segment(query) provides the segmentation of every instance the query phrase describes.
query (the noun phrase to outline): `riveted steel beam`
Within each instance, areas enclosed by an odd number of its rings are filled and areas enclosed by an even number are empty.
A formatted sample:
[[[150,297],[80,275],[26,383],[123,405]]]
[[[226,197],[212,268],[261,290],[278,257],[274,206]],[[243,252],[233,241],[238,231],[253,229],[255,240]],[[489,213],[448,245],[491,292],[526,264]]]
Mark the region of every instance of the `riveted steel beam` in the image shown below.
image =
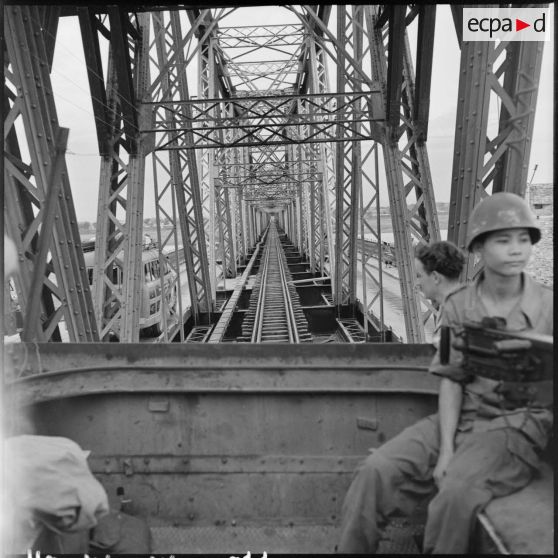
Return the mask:
[[[34,267],[30,290],[30,299],[26,309],[23,327],[22,341],[41,341],[40,312],[40,300],[47,264],[50,240],[53,232],[56,208],[62,179],[62,173],[64,165],[64,154],[66,150],[69,130],[65,128],[60,128],[57,133],[55,145],[55,158],[48,181],[49,186],[43,208],[45,214],[41,228],[41,233],[38,244],[38,250],[34,260]]]
[[[209,316],[212,306],[211,288],[207,255],[206,235],[202,210],[202,196],[198,170],[198,162],[193,151],[182,145],[182,148],[169,152],[168,164],[161,159],[162,152],[155,151],[154,163],[155,167],[154,172],[165,177],[164,188],[169,190],[169,196],[176,204],[178,218],[171,224],[175,229],[179,229],[182,243],[192,314],[195,324],[199,324],[202,314]],[[156,92],[162,99],[189,99],[187,78],[184,70],[185,62],[183,52],[172,52],[173,45],[182,42],[183,35],[178,13],[172,11],[168,16],[163,13],[151,14],[155,31],[156,58],[159,74],[153,77],[162,87]],[[169,112],[168,117],[171,124],[163,141],[169,141],[181,146],[175,127],[174,115]],[[174,63],[169,62],[172,53]]]
[[[456,4],[451,5],[451,10],[455,29],[459,47],[462,48],[463,38],[463,28],[462,30],[463,22],[463,7]]]
[[[506,49],[506,59],[502,64],[505,73],[502,87],[500,87],[500,81],[496,82],[497,71],[486,78],[491,82],[492,90],[500,97],[501,109],[497,140],[493,140],[491,147],[493,157],[487,164],[494,164],[496,171],[494,178],[493,192],[508,191],[524,196],[527,182],[536,105],[544,44],[543,42],[510,42]],[[507,147],[499,157],[502,143]],[[499,149],[493,144],[497,141]]]
[[[405,19],[406,6],[398,5],[389,5],[384,8],[388,11],[388,56],[387,79],[387,89],[386,94],[387,98],[386,111],[388,123],[393,133],[396,133],[399,126],[401,94],[402,88],[403,61],[405,45]]]
[[[95,121],[99,151],[100,155],[108,155],[110,151],[110,117],[108,112],[107,97],[102,64],[98,32],[99,21],[95,16],[91,8],[87,7],[77,7],[85,60]]]
[[[319,189],[315,196],[313,210],[318,212],[315,218],[315,223],[319,226],[315,230],[317,234],[315,240],[319,247],[319,262],[322,275],[328,273],[332,278],[332,291],[335,287],[335,278],[333,273],[335,262],[334,236],[333,221],[335,197],[335,166],[333,150],[331,144],[326,142],[312,146],[317,160],[317,171],[321,177]],[[309,87],[310,93],[320,93],[329,91],[330,86],[324,51],[311,35],[307,39],[310,62],[310,78]],[[315,109],[311,104],[305,109],[312,113]]]
[[[149,80],[148,57],[149,33],[149,15],[141,13],[137,18],[122,11],[112,11],[106,89],[108,124],[107,152],[102,154],[99,187],[97,226],[97,235],[94,258],[93,283],[96,316],[101,328],[101,338],[107,341],[112,331],[123,341],[135,341],[139,340],[140,318],[144,274],[141,259],[143,248],[143,205],[146,153],[152,149],[153,138],[146,136],[140,139],[137,133],[138,123],[146,126],[150,118],[149,112],[135,105],[135,99],[145,100]],[[120,46],[126,49],[125,53],[114,49]],[[133,58],[134,62],[133,70],[128,64]]]
[[[58,345],[52,347],[42,343],[35,347],[28,344],[18,344],[10,347],[8,356],[12,364],[12,373],[6,380],[9,391],[18,401],[29,403],[96,393],[273,393],[351,393],[398,392],[432,394],[436,393],[438,381],[426,372],[433,353],[433,347],[428,345],[401,345],[395,354],[390,344],[361,344],[351,347],[351,354],[341,353],[337,347],[328,345],[299,344],[290,346],[287,352],[284,347],[258,344],[214,344],[211,351],[202,345],[191,344],[188,349],[188,359],[184,358],[183,347],[176,344],[165,345],[119,344]],[[134,363],[129,360],[131,348],[134,354]]]
[[[294,83],[293,89],[296,94],[304,94],[308,91],[312,70],[311,71],[310,61],[312,54],[309,48],[307,41],[303,46],[302,51],[299,57],[299,71],[296,79]],[[317,19],[321,21],[326,28],[328,26],[332,6],[328,5],[320,5],[316,6],[309,6],[305,9],[316,12]],[[309,30],[307,27],[308,34],[314,38],[319,40],[323,35],[322,28],[315,23],[310,23]]]
[[[371,96],[381,98],[379,90],[375,90],[332,94],[328,93],[310,94],[303,96],[285,94],[280,96],[263,95],[243,98],[225,99],[206,98],[187,102],[170,102],[156,101],[152,103],[155,116],[155,127],[142,129],[143,133],[163,134],[167,125],[164,115],[167,108],[175,112],[184,119],[183,113],[186,106],[190,106],[195,119],[192,124],[194,139],[191,147],[198,149],[243,146],[276,145],[305,142],[326,142],[337,141],[337,129],[341,128],[345,137],[350,137],[355,140],[378,139],[377,130],[373,124],[382,117],[370,113]],[[299,100],[305,101],[314,110],[301,114],[293,113]],[[311,126],[306,136],[293,139],[300,128],[308,122]],[[360,124],[358,133],[353,128],[353,124],[357,120]],[[160,143],[158,149],[172,149],[172,147]],[[229,133],[237,130],[241,132],[233,136]],[[234,108],[232,112],[225,109],[230,106]],[[186,132],[188,126],[179,128]],[[208,68],[203,71],[210,73]]]
[[[122,285],[123,289],[123,304],[120,340],[128,342],[137,342],[139,338],[139,327],[142,311],[145,274],[142,258],[143,246],[143,219],[145,168],[145,159],[149,146],[149,137],[142,142],[137,135],[131,143],[132,149],[128,163],[128,187],[126,225],[124,244]],[[135,63],[133,81],[130,85],[135,86],[130,92],[130,100],[144,99],[149,82],[149,55],[150,35],[148,14],[140,14],[137,21],[140,26],[140,39],[136,39]],[[123,96],[121,84],[121,69],[116,69],[124,123],[122,129],[127,130],[126,122],[129,118],[126,107],[127,106],[128,90]],[[152,117],[145,107],[141,107],[136,117],[136,123],[146,123]],[[120,56],[116,56],[117,68],[121,67],[122,61]],[[124,25],[124,18],[120,17],[117,21],[119,25]],[[126,29],[131,25],[126,17]],[[136,134],[136,127],[129,131]],[[111,28],[111,39],[114,32]],[[125,49],[128,57],[129,50]]]
[[[346,140],[336,144],[336,226],[335,288],[333,292],[333,300],[339,311],[344,304],[354,305],[356,299],[356,255],[357,219],[359,208],[359,192],[362,187],[362,169],[361,144],[346,137],[338,127],[338,140]],[[337,38],[344,37],[344,48],[337,53],[337,92],[345,92],[347,87],[357,94],[362,90],[362,84],[358,72],[354,70],[356,64],[362,66],[363,40],[363,13],[361,7],[352,7],[352,14],[346,6],[337,8]],[[359,131],[360,123],[357,118],[350,124],[356,136]],[[349,62],[345,59],[349,53],[354,62]]]
[[[111,48],[114,55],[113,62],[115,69],[121,106],[123,117],[123,128],[130,141],[130,154],[136,154],[138,148],[137,141],[138,117],[136,107],[136,96],[134,90],[131,61],[128,36],[128,17],[123,7],[113,6],[108,8],[110,28],[110,36]]]
[[[221,276],[223,281],[236,276],[236,263],[234,242],[233,225],[234,207],[231,207],[231,191],[218,183],[218,175],[219,166],[224,167],[231,156],[230,150],[220,149],[213,152],[214,172],[213,188],[215,189],[216,214],[218,221],[218,240],[217,244],[221,260]],[[226,132],[220,132],[221,138],[231,140],[235,133],[234,131],[228,131]],[[223,108],[225,114],[232,114],[233,109],[230,104],[226,104]]]
[[[402,65],[402,85],[397,124],[387,121],[386,136],[382,142],[387,180],[401,291],[404,308],[405,323],[408,342],[422,342],[424,338],[424,322],[430,314],[428,310],[423,315],[419,296],[415,288],[414,257],[412,247],[412,237],[427,242],[439,239],[439,228],[426,146],[419,138],[421,137],[414,110],[415,102],[415,76],[411,62],[410,51],[406,37],[403,38],[404,43]],[[386,53],[389,49],[385,43],[381,27],[377,25],[379,15],[376,7],[365,8],[367,26],[371,52],[372,74],[382,85],[387,106],[388,94],[388,57]],[[415,199],[408,199],[413,193]]]
[[[419,143],[427,140],[429,111],[430,101],[430,91],[433,55],[435,22],[436,9],[436,5],[420,5],[418,9],[419,18],[418,23],[417,54],[417,64],[415,86],[414,111]]]
[[[15,281],[22,312],[29,317],[32,313],[28,305],[42,301],[36,326],[29,336],[41,341],[62,341],[61,323],[64,319],[65,338],[71,341],[94,341],[98,338],[75,212],[64,156],[56,151],[55,141],[60,130],[49,75],[49,54],[41,28],[45,24],[37,7],[11,6],[5,13],[6,68],[5,105],[7,109],[5,124],[6,149],[5,162],[5,214],[8,231],[16,244],[20,260],[20,277]],[[23,164],[17,127],[18,122],[22,127],[31,164]],[[57,195],[49,198],[48,193],[56,176]]]
[[[524,195],[526,186],[539,77],[544,43],[534,42],[472,42],[462,43],[451,195],[449,217],[448,239],[465,249],[469,215],[476,204],[486,196],[499,191],[508,191]],[[471,255],[464,272],[467,278],[473,278],[480,270],[474,263]],[[489,127],[493,114],[500,106],[501,110],[497,129]]]
[[[41,18],[43,31],[49,71],[52,71],[52,66],[56,41],[59,19],[61,11],[61,6],[45,6],[38,9],[42,11]]]

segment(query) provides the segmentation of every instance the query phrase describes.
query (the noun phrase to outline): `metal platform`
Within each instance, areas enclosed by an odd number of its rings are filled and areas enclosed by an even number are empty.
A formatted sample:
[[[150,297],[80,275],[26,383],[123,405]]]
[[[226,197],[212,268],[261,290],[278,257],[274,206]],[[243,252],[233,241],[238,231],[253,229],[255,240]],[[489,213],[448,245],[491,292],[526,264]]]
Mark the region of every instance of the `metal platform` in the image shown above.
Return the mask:
[[[307,525],[305,526],[222,526],[172,527],[160,526],[152,528],[152,553],[193,553],[216,554],[222,553],[244,555],[249,551],[254,555],[266,553],[334,554],[338,538],[338,528],[330,525]],[[415,536],[421,533],[420,526],[402,521],[397,521],[388,527],[378,549],[380,554],[420,554],[419,550],[415,542]]]

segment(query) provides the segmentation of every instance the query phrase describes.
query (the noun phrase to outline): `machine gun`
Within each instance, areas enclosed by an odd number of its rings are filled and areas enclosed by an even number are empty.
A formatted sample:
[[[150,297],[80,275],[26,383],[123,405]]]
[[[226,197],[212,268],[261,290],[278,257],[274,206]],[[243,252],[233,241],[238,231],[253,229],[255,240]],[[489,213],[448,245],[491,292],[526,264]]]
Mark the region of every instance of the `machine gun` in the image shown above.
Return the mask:
[[[463,352],[463,367],[470,374],[492,379],[501,382],[496,391],[503,396],[502,402],[507,407],[514,408],[518,406],[550,406],[553,401],[553,340],[552,336],[529,331],[507,331],[504,318],[484,318],[481,322],[466,322],[452,344],[453,348]],[[443,326],[441,334],[440,351],[441,363],[447,362],[449,354],[449,327]]]

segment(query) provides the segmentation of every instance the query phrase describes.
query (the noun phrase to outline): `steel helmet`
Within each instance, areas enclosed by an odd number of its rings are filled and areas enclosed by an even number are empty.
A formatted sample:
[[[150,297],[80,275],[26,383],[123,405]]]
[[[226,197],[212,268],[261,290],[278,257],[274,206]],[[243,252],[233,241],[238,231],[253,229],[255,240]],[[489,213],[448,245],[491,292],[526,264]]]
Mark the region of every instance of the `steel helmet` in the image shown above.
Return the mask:
[[[528,228],[533,245],[541,239],[541,231],[526,201],[518,195],[510,192],[498,192],[484,199],[474,207],[469,220],[466,243],[468,251],[472,251],[472,242],[482,234],[510,228]]]

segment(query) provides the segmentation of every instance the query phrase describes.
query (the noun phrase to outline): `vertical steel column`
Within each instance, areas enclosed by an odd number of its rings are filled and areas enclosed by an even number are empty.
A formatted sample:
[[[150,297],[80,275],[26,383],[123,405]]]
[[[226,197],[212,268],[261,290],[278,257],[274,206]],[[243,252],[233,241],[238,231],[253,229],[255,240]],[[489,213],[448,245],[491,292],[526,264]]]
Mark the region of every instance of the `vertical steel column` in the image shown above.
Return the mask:
[[[363,172],[363,183],[366,179],[366,187],[361,188],[359,210],[360,228],[359,232],[361,240],[359,244],[362,270],[362,302],[365,315],[373,313],[376,317],[382,340],[385,327],[383,307],[383,277],[382,254],[382,238],[380,214],[380,182],[378,157],[378,151],[380,146],[378,142],[373,142],[371,149],[366,152],[363,160],[373,166],[373,179],[369,175],[369,171]],[[375,254],[367,249],[366,240],[371,240],[376,243],[377,250]],[[373,294],[369,297],[368,290],[369,284],[373,290]]]
[[[248,246],[251,250],[255,246],[254,225],[253,207],[251,203],[246,203],[246,209],[247,213],[246,214],[247,218],[245,227],[246,226],[248,241]]]
[[[294,219],[296,242],[294,244],[302,255],[303,251],[302,247],[303,241],[302,233],[301,210],[301,205],[300,190],[299,195],[292,200],[293,207]]]
[[[336,151],[336,228],[335,287],[333,299],[339,313],[342,306],[356,302],[356,249],[358,204],[359,200],[358,191],[362,186],[361,175],[362,171],[361,164],[360,142],[343,141],[343,126],[338,124],[336,134],[337,138]],[[337,38],[339,42],[343,41],[343,47],[337,49],[337,93],[346,93],[351,83],[356,91],[360,86],[348,81],[350,77],[358,79],[354,65],[347,60],[347,54],[352,52],[354,62],[358,64],[361,60],[362,50],[362,26],[353,23],[347,12],[347,6],[337,6]],[[362,12],[356,7],[356,15],[362,19]],[[357,132],[357,124],[353,123],[353,131]],[[338,119],[344,118],[340,111]],[[354,114],[353,118],[358,119],[359,114]],[[344,98],[337,102],[343,103]]]
[[[190,127],[184,136],[175,130],[185,125],[174,112],[166,108],[166,118],[169,122],[168,137],[161,138],[161,143],[173,142],[179,149],[169,150],[169,169],[164,165],[159,166],[159,172],[169,173],[168,184],[172,187],[177,204],[186,270],[192,313],[196,325],[200,323],[202,313],[206,313],[208,319],[213,306],[212,300],[204,222],[201,186],[199,181],[198,164],[193,146],[193,135]],[[157,50],[157,58],[160,74],[157,78],[161,84],[163,100],[189,100],[189,96],[184,53],[182,48],[176,49],[175,46],[183,42],[179,11],[170,11],[170,23],[165,23],[164,12],[157,12],[152,14]],[[190,107],[185,105],[185,123],[191,122],[192,116]]]
[[[335,266],[334,231],[331,205],[335,203],[335,167],[332,146],[328,143],[319,143],[315,151],[318,161],[318,171],[321,176],[321,190],[316,197],[315,209],[319,208],[317,215],[319,225],[320,239],[319,243],[320,249],[320,266],[322,275],[330,273],[333,293],[336,287],[336,281],[334,272]],[[329,89],[329,82],[323,49],[317,45],[313,36],[309,36],[307,40],[310,68],[309,89],[311,93],[327,93]]]
[[[106,91],[110,139],[108,143],[108,152],[101,154],[97,214],[97,222],[95,253],[95,264],[93,274],[93,284],[95,315],[100,329],[101,340],[108,340],[110,331],[119,332],[122,307],[122,286],[115,260],[122,248],[124,231],[120,221],[119,210],[126,212],[126,200],[125,193],[127,174],[127,169],[121,149],[127,149],[124,141],[118,95],[112,48],[109,45],[109,52]],[[122,180],[120,174],[124,173]]]
[[[257,217],[255,208],[253,204],[250,204],[251,227],[251,231],[252,239],[253,239],[252,246],[254,246],[257,240],[258,233],[257,228]]]
[[[216,212],[215,187],[214,183],[215,175],[214,152],[210,149],[201,149],[200,179],[204,195],[203,204],[207,220],[208,257],[211,286],[211,296],[214,302],[216,298],[217,272],[215,249],[216,245]],[[214,43],[212,38],[208,37],[203,43],[199,51],[198,69],[199,73],[199,83],[198,94],[201,99],[215,99],[215,78],[214,55],[213,51]],[[213,118],[217,117],[214,107],[209,113]]]
[[[291,241],[292,243],[293,231],[293,213],[292,204],[287,204],[287,226],[285,231],[287,235]]]
[[[30,299],[25,312],[22,336],[22,340],[26,342],[42,340],[42,330],[39,319],[40,315],[40,301],[47,263],[47,257],[54,224],[56,207],[58,203],[58,196],[61,189],[62,171],[64,163],[64,155],[66,150],[69,130],[65,128],[60,128],[55,139],[55,157],[48,181],[48,189],[46,193],[46,199],[43,205],[44,218],[42,223],[38,249],[34,261],[34,267],[30,291]]]
[[[179,330],[180,341],[184,342],[185,338],[182,318],[184,311],[182,300],[182,289],[180,269],[181,258],[179,246],[179,231],[180,231],[175,192],[170,181],[166,181],[162,188],[159,187],[159,167],[164,164],[158,152],[154,151],[152,155],[152,164],[155,200],[156,209],[157,247],[159,254],[159,266],[162,271],[167,264],[176,274],[175,284],[170,288],[176,292],[176,301],[174,306],[167,303],[166,299],[161,299],[161,309],[163,320],[163,326],[164,342],[170,341],[169,334],[169,328],[172,324],[173,318],[180,325]],[[160,279],[161,294],[165,292],[165,276],[161,272]],[[166,249],[170,249],[170,254],[165,255]]]
[[[440,240],[440,231],[426,144],[426,138],[422,130],[422,122],[418,122],[415,112],[415,91],[414,74],[411,53],[407,35],[405,35],[405,50],[403,59],[404,85],[402,93],[402,118],[405,123],[406,145],[401,151],[401,162],[403,173],[407,175],[410,179],[406,186],[408,188],[413,185],[416,201],[411,213],[412,230],[419,239],[426,242],[434,242]]]
[[[427,155],[426,146],[421,143],[424,139],[420,122],[416,122],[414,112],[414,79],[403,21],[390,16],[386,36],[390,33],[393,43],[389,53],[394,65],[400,59],[403,74],[400,79],[392,66],[390,76],[392,89],[388,89],[388,62],[382,29],[378,24],[378,6],[364,6],[365,17],[370,45],[372,74],[381,86],[387,118],[395,119],[396,123],[386,121],[385,136],[382,141],[392,220],[396,254],[404,311],[407,342],[424,342],[424,320],[429,314],[422,315],[419,293],[415,289],[414,257],[411,237],[428,242],[439,239],[439,231]],[[388,94],[397,100],[398,106],[391,106],[387,116]],[[394,96],[393,88],[397,89],[399,78],[401,82],[401,97]],[[412,192],[417,200],[410,204],[407,198]]]
[[[295,173],[295,179],[297,183],[297,201],[299,210],[298,221],[299,219],[300,252],[304,259],[309,258],[308,226],[307,217],[307,197],[310,184],[308,176],[308,163],[305,156],[305,151],[300,144],[293,149],[293,167],[296,160],[296,168],[298,172]]]
[[[128,342],[139,342],[139,326],[143,296],[144,273],[142,261],[143,241],[143,213],[146,147],[149,140],[137,137],[138,147],[130,155],[128,163],[128,189],[127,210],[124,238],[122,293],[123,302],[121,331],[120,336],[121,341]],[[135,53],[135,72],[133,76],[134,82],[135,98],[139,101],[146,100],[145,96],[149,83],[149,16],[145,13],[137,15],[141,31],[141,39],[137,41]],[[138,111],[138,123],[141,128],[150,122],[151,113],[144,107]],[[121,52],[116,56],[122,56]]]
[[[182,282],[180,268],[183,261],[191,262],[191,258],[183,258],[184,251],[189,251],[181,240],[181,220],[178,209],[177,197],[183,197],[182,184],[181,154],[175,150],[169,151],[165,154],[155,150],[152,154],[152,165],[155,194],[155,201],[157,232],[157,242],[160,269],[164,269],[164,260],[176,274],[176,301],[174,306],[163,299],[161,303],[161,312],[163,320],[164,341],[169,341],[169,328],[173,328],[173,320],[177,322],[181,343],[185,340],[184,329],[182,322],[184,314]],[[170,101],[173,97],[173,90],[179,87],[181,71],[176,72],[176,65],[168,65],[166,32],[174,39],[174,27],[171,22],[167,27],[164,20],[166,14],[161,12],[152,15],[156,56],[152,56],[160,73],[153,78],[159,80],[160,93],[163,98]],[[172,125],[170,125],[168,135],[162,136],[161,141],[176,141],[177,134],[172,132]],[[196,318],[199,314],[197,299],[193,298],[194,302],[190,305]],[[172,122],[176,115],[173,111],[166,109],[165,114],[168,121]],[[165,292],[165,276],[161,273],[161,293]],[[182,51],[178,49],[177,53],[179,68],[182,60]],[[167,256],[163,255],[167,248],[171,251]],[[163,184],[159,186],[160,179]]]
[[[502,161],[498,160],[498,151],[502,151],[501,147],[494,152],[493,159],[486,164],[494,163],[497,170],[494,179],[493,192],[505,191],[524,196],[528,177],[531,146],[543,52],[544,42],[510,42],[506,49],[506,59],[501,68],[505,71],[503,89],[500,89],[496,74],[491,74],[488,78],[494,90],[501,98],[501,110],[498,135],[499,139],[505,135]]]
[[[255,231],[255,235],[257,239],[260,236],[262,232],[261,227],[261,213],[254,206],[254,215]]]
[[[254,240],[252,234],[252,222],[250,204],[245,199],[244,190],[244,186],[241,187],[242,197],[242,206],[241,204],[243,220],[243,242],[245,256],[247,255],[249,250],[254,246]],[[240,169],[240,179],[243,184],[248,176],[249,158],[248,147],[240,148],[240,158],[242,162]]]
[[[317,164],[313,162],[309,164],[312,174],[312,179],[309,186],[307,216],[308,238],[310,269],[312,273],[320,272],[322,275],[323,264],[320,251],[321,240],[320,219],[320,193],[321,181],[316,179],[318,177],[317,172]],[[311,158],[314,159],[314,150],[310,150]]]
[[[236,222],[237,261],[239,265],[245,263],[247,254],[246,221],[245,204],[242,183],[244,174],[244,165],[241,165],[241,159],[243,156],[243,148],[237,147],[233,149],[234,182],[237,187],[235,191],[237,213]]]
[[[5,10],[4,26],[7,55],[5,62],[10,71],[6,72],[5,99],[6,118],[4,123],[5,151],[5,214],[8,231],[15,243],[20,257],[20,275],[16,280],[18,299],[25,314],[30,310],[26,306],[32,300],[41,300],[40,323],[32,335],[35,341],[61,341],[59,323],[64,319],[70,342],[99,340],[81,245],[76,216],[63,154],[57,156],[55,142],[60,129],[53,97],[49,73],[52,56],[52,46],[46,47],[39,8],[34,6],[11,6]],[[15,125],[21,118],[32,165],[23,165]],[[32,285],[29,281],[38,262],[37,258],[41,249],[45,259],[50,253],[51,261],[47,263],[44,276]],[[47,209],[48,191],[53,187],[48,178],[55,179],[59,188],[56,201]],[[59,159],[59,173],[52,174],[57,158]],[[55,219],[52,227],[44,226],[49,219]],[[28,289],[36,289],[41,292],[33,293]]]
[[[259,217],[259,231],[258,231],[260,235],[263,234],[264,231],[267,224],[267,214],[262,213],[264,212],[259,211],[258,213]]]
[[[224,200],[223,237],[224,244],[223,248],[225,259],[223,263],[224,269],[227,277],[235,277],[237,266],[236,253],[237,255],[235,230],[236,212],[236,199],[234,195],[235,190],[230,188],[223,188]],[[234,158],[233,149],[229,147],[224,150],[223,164],[225,168],[230,166]],[[223,110],[225,119],[234,117],[234,106],[230,103],[226,103]],[[229,129],[225,136],[227,143],[232,143],[235,133]]]
[[[473,208],[485,195],[479,170],[484,164],[484,155],[486,151],[486,136],[490,97],[489,86],[485,77],[491,48],[488,42],[462,43],[456,122],[452,181],[448,227],[448,239],[465,249],[465,242],[468,218]],[[473,263],[471,259],[465,273],[466,278],[473,274]]]
[[[361,207],[361,192],[363,187],[362,142],[356,140],[350,145],[351,158],[346,160],[350,167],[350,198],[345,192],[345,199],[349,206],[349,224],[347,232],[349,245],[347,286],[348,290],[348,303],[354,306],[357,298],[357,264],[358,258],[357,247],[359,211]],[[362,70],[363,48],[363,12],[361,6],[352,6],[352,27],[352,51],[354,60],[358,67],[350,66],[350,71],[353,75],[353,92],[362,92],[362,79],[356,69]],[[362,125],[359,121],[360,115],[355,108],[351,128],[356,136],[361,132]],[[346,75],[350,75],[348,67]],[[359,107],[360,111],[365,107]]]
[[[140,139],[139,128],[147,127],[151,119],[151,111],[138,105],[148,94],[149,70],[148,58],[149,42],[149,18],[145,13],[137,16],[138,29],[131,20],[128,14],[118,8],[110,8],[109,15],[111,29],[106,91],[108,122],[106,131],[108,138],[99,138],[99,145],[104,147],[101,162],[94,275],[95,309],[98,321],[102,324],[101,337],[107,339],[110,331],[117,333],[123,342],[137,342],[139,338],[139,326],[144,278],[141,257],[143,246],[143,205],[145,170],[145,157],[151,148],[152,137]],[[124,219],[119,213],[123,209]]]
[[[233,237],[232,234],[232,219],[231,206],[230,189],[218,186],[215,186],[216,214],[218,221],[219,241],[217,244],[223,263],[223,277],[230,278],[236,276],[236,265],[234,259],[234,250],[232,244]]]
[[[455,143],[449,218],[448,239],[465,248],[468,220],[472,208],[486,195],[500,191],[510,191],[523,196],[525,192],[530,155],[530,150],[544,42],[501,42],[497,45],[493,42],[474,43],[462,42]],[[497,131],[489,129],[489,122],[493,120],[494,105],[502,104]],[[470,257],[465,272],[466,278],[472,278],[478,271]]]

